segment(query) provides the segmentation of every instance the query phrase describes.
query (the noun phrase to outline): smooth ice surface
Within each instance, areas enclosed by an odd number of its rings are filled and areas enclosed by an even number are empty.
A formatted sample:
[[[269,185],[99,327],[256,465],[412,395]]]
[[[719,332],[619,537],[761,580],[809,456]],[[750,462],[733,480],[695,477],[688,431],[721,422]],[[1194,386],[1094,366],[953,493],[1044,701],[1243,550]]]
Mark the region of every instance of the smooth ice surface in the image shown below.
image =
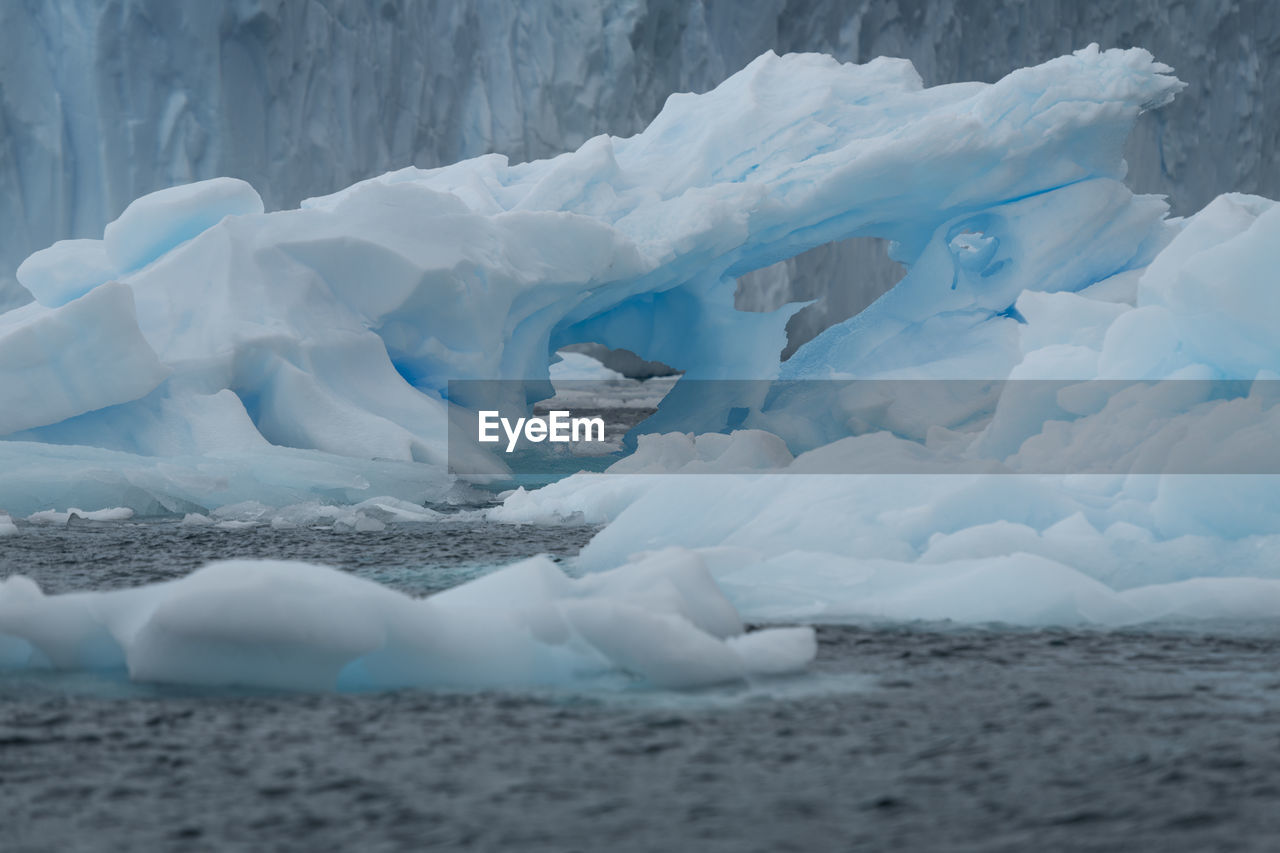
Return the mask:
[[[300,690],[350,690],[404,687],[503,687],[570,684],[620,677],[650,686],[687,688],[799,671],[813,658],[816,646],[811,628],[775,629],[748,634],[696,555],[673,550],[622,569],[571,580],[547,557],[532,558],[424,600],[324,566],[278,561],[230,561],[215,563],[178,580],[125,590],[45,596],[31,580],[15,575],[0,583],[0,667],[124,671],[135,681],[218,686],[246,686]]]
[[[255,190],[246,182],[230,178],[217,178],[202,182],[163,189],[142,197],[130,204],[117,219],[106,226],[103,239],[104,249],[109,260],[118,271],[127,272],[141,267],[185,241],[195,237],[227,216],[262,213],[264,209],[262,201]]]
[[[146,341],[138,325],[134,292],[126,285],[111,282],[54,310],[32,305],[0,315],[0,432],[7,435],[137,400],[155,390],[170,373]]]
[[[116,275],[117,269],[108,258],[102,239],[72,239],[60,241],[31,255],[19,266],[16,274],[20,282],[41,305],[55,308],[80,297]]]

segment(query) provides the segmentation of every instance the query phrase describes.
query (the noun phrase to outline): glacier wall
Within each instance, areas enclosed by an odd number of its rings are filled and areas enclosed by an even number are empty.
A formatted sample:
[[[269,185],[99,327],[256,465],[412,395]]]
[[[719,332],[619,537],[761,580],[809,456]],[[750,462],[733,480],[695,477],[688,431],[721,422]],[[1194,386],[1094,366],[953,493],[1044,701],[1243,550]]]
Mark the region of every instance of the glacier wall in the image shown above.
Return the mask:
[[[1141,192],[1168,193],[1175,213],[1190,213],[1227,189],[1280,196],[1280,170],[1267,167],[1264,144],[1280,136],[1280,21],[1267,0],[1126,3],[1007,0],[992,2],[857,0],[549,0],[539,3],[337,0],[206,3],[189,0],[69,0],[63,3],[19,3],[0,6],[0,189],[0,308],[28,300],[12,273],[27,254],[66,237],[94,237],[135,197],[173,184],[225,174],[247,180],[262,191],[267,208],[281,208],[395,167],[440,165],[493,150],[519,162],[570,150],[600,132],[624,136],[643,129],[673,91],[706,91],[763,52],[819,51],[859,63],[880,54],[910,58],[928,85],[969,79],[990,81],[1095,41],[1105,47],[1145,46],[1192,83],[1173,106],[1140,119],[1127,150],[1130,186]],[[779,282],[801,279],[788,293],[818,297],[822,303],[793,320],[793,345],[861,308],[896,279],[877,246],[825,249],[757,280],[743,304],[776,308]]]

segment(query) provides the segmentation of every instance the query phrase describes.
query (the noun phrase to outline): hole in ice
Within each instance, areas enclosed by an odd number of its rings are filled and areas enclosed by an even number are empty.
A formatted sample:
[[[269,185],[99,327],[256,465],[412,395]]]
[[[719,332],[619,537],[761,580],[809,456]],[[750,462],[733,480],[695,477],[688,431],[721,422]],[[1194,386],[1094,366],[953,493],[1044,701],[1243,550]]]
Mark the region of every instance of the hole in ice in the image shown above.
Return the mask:
[[[584,355],[601,364],[605,368],[632,379],[644,380],[656,377],[677,375],[680,371],[661,362],[645,360],[628,349],[611,349],[603,344],[595,342],[583,342],[562,347],[557,353],[564,360],[579,364],[584,364],[579,359],[564,359],[564,353]]]
[[[734,306],[742,311],[763,312],[773,311],[790,302],[817,300],[795,314],[787,324],[788,341],[780,357],[785,361],[802,345],[826,329],[859,313],[896,284],[905,274],[904,268],[888,256],[889,241],[874,237],[855,237],[818,246],[786,260],[739,277]]]
[[[599,410],[613,413],[606,420],[614,419],[624,432],[654,411],[683,374],[664,363],[644,360],[629,350],[609,348],[597,342],[585,342],[566,346],[557,351],[558,360],[550,365],[551,380],[556,392],[555,398],[538,403],[539,408],[562,406],[577,410]]]

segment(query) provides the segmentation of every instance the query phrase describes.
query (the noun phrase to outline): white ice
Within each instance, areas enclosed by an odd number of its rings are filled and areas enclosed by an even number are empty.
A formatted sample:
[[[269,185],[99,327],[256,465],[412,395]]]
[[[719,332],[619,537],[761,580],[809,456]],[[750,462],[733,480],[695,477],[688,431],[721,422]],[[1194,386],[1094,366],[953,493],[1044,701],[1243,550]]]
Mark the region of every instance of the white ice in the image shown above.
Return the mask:
[[[567,381],[620,382],[626,378],[620,373],[607,367],[598,360],[584,353],[570,352],[557,353],[559,360],[550,364],[549,371],[552,382]]]
[[[691,377],[775,377],[791,308],[763,314],[733,309],[737,277],[835,239],[871,235],[889,239],[912,272],[891,294],[903,310],[882,331],[913,317],[941,316],[935,337],[971,320],[974,340],[954,343],[966,371],[1009,365],[1017,348],[1015,330],[992,317],[1025,290],[1072,290],[1149,260],[1167,234],[1160,200],[1134,196],[1121,185],[1120,145],[1138,113],[1169,101],[1181,85],[1145,52],[1088,49],[999,81],[925,88],[908,61],[885,59],[850,66],[821,55],[762,56],[708,94],[673,96],[648,129],[632,138],[596,137],[571,154],[515,166],[492,154],[435,170],[403,169],[303,204],[302,209],[263,214],[256,194],[244,183],[220,178],[139,198],[107,231],[100,252],[83,242],[59,244],[33,256],[23,274],[44,300],[0,316],[0,400],[0,436],[44,445],[41,488],[34,492],[0,481],[0,505],[62,510],[72,503],[204,511],[246,498],[234,488],[202,487],[183,462],[171,478],[149,460],[222,455],[221,476],[229,483],[260,479],[323,500],[326,477],[300,472],[293,452],[308,451],[322,468],[343,468],[334,457],[404,463],[416,470],[412,489],[379,491],[407,499],[446,486],[447,380],[474,378],[548,379],[552,351],[588,340],[674,365]],[[991,231],[963,268],[974,283],[938,288],[937,272],[955,262],[950,230]],[[118,486],[78,479],[75,446],[131,455],[100,457]],[[849,359],[823,336],[795,356],[788,370],[808,370],[817,358],[834,370]],[[981,253],[1003,270],[982,288]],[[1045,245],[1037,255],[1014,251],[1033,237]],[[158,472],[124,485],[116,471]],[[501,471],[500,463],[480,458],[470,469]]]
[[[217,562],[178,580],[131,589],[45,596],[31,579],[18,575],[0,582],[0,668],[122,672],[135,681],[220,686],[245,686],[300,690],[360,690],[405,687],[508,687],[619,682],[668,688],[689,688],[801,671],[817,649],[812,628],[775,629],[748,633],[695,554],[672,552],[614,571],[571,580],[548,558],[537,556],[427,599],[417,599],[335,569],[303,563],[275,561]]]
[[[73,507],[65,512],[50,510],[42,511],[31,514],[27,520],[35,523],[64,525],[74,519],[99,522],[122,521],[130,519],[134,516],[134,511],[126,507],[114,507],[88,511]]]

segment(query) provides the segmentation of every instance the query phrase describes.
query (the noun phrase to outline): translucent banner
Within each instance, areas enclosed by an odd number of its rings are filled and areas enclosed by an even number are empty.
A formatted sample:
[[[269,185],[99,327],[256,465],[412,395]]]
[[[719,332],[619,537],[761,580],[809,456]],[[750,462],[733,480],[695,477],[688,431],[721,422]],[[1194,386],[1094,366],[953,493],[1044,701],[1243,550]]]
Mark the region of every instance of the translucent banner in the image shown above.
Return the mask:
[[[655,394],[641,382],[595,381],[541,382],[467,380],[449,383],[449,398],[455,405],[449,441],[451,471],[460,476],[511,475],[518,480],[548,480],[581,470],[611,470],[615,473],[965,474],[1280,474],[1280,380],[923,380],[719,381],[683,379]]]

